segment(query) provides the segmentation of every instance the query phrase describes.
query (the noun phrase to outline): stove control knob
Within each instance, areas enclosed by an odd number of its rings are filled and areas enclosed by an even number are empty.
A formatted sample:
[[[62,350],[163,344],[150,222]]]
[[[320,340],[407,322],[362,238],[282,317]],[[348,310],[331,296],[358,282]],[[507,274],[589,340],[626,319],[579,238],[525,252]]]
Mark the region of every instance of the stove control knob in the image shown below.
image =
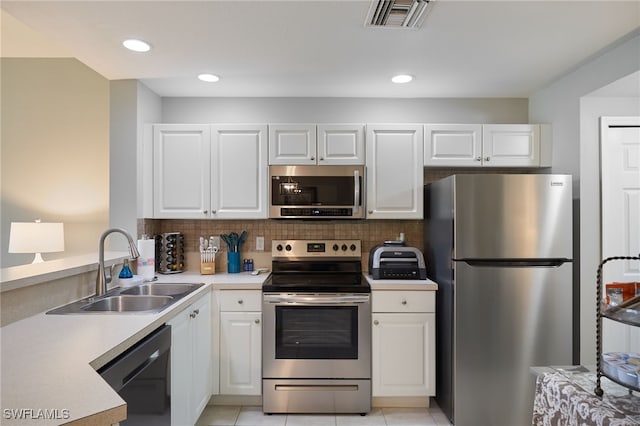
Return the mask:
[[[351,244],[350,246],[350,250],[353,251],[357,250],[356,249],[356,245],[355,244]]]
[[[279,244],[276,246],[276,250],[281,251],[282,251],[282,244]]]
[[[344,243],[341,247],[342,251],[346,251],[347,249],[347,245],[345,244]]]
[[[287,251],[291,251],[292,248],[291,245],[287,244],[285,247],[286,252]]]
[[[334,244],[332,248],[333,248],[334,251],[338,251],[339,247],[338,244]]]

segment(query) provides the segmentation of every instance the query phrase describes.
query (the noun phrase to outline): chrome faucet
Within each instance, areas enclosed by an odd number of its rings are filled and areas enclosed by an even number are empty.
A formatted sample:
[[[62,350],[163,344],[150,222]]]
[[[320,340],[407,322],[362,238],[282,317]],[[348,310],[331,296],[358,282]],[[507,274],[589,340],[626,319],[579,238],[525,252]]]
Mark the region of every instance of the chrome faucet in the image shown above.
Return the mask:
[[[96,281],[96,292],[95,296],[101,296],[105,294],[107,290],[107,283],[111,282],[112,278],[111,273],[107,280],[104,264],[104,241],[109,234],[116,232],[123,234],[128,240],[130,254],[132,259],[137,259],[140,255],[135,242],[130,234],[125,230],[121,228],[112,228],[105,231],[101,236],[99,242],[99,258],[98,273]]]

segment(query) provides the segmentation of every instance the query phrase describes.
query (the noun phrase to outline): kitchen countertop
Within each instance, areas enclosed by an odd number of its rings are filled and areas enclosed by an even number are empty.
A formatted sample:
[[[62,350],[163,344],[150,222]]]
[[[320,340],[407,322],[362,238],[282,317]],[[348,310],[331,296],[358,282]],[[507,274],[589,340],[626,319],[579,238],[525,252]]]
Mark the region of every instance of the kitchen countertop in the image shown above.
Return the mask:
[[[428,279],[424,280],[388,279],[373,279],[370,274],[363,274],[371,286],[372,290],[411,290],[434,291],[438,289],[438,285],[433,281]]]
[[[125,403],[113,389],[95,371],[117,356],[146,335],[172,318],[200,297],[214,289],[259,289],[268,275],[264,273],[256,276],[246,273],[203,276],[197,273],[159,275],[158,282],[203,282],[207,284],[162,312],[155,314],[101,314],[47,315],[43,312],[0,328],[1,346],[2,425],[30,424],[39,425],[56,425],[76,421],[80,424],[99,425],[116,423],[122,420],[126,414]],[[15,419],[21,415],[22,420]]]
[[[72,256],[59,259],[46,261],[41,263],[20,265],[7,268],[0,269],[0,291],[3,292],[13,290],[54,280],[68,277],[86,272],[97,271],[98,267],[98,253]],[[129,252],[105,252],[105,266],[120,263],[129,256]]]
[[[231,289],[240,290],[261,290],[263,283],[271,272],[263,272],[257,275],[252,275],[251,272],[229,273],[218,273],[210,275],[202,275],[197,272],[186,271],[181,273],[164,275],[157,273],[158,281],[169,282],[202,282],[207,284],[211,284],[214,290],[227,290]]]

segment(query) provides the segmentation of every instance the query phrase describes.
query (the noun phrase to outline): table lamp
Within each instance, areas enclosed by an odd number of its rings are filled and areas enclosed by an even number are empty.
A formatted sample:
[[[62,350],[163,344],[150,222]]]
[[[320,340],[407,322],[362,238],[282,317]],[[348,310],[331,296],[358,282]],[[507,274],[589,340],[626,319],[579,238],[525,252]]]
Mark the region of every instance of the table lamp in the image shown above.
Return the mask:
[[[44,223],[37,219],[35,222],[11,222],[9,247],[8,253],[36,253],[32,263],[39,263],[44,261],[40,253],[59,252],[64,250],[64,236],[63,223]]]

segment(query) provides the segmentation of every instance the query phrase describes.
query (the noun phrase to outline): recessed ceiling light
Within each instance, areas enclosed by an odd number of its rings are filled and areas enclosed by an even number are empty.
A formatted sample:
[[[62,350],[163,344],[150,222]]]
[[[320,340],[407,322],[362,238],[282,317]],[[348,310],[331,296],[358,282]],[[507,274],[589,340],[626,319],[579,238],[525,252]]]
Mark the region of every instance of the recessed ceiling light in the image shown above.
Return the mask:
[[[400,74],[402,75],[397,75],[391,78],[392,82],[400,84],[403,83],[407,83],[413,80],[413,77],[410,75],[404,74]]]
[[[149,44],[144,41],[136,39],[129,39],[127,40],[126,40],[122,43],[124,47],[130,50],[137,52],[147,52],[152,48]]]
[[[220,78],[213,74],[206,73],[198,75],[198,79],[205,82],[216,82],[220,80]]]

